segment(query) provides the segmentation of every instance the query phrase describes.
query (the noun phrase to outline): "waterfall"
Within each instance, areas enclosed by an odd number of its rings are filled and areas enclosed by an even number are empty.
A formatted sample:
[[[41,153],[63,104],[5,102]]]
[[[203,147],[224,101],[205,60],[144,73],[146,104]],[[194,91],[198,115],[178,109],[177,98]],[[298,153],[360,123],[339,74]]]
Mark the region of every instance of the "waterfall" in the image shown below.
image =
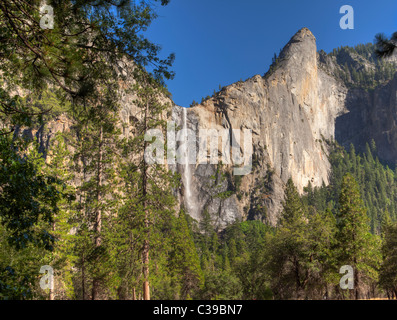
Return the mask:
[[[185,166],[184,171],[184,193],[185,205],[187,212],[187,213],[192,214],[192,202],[191,179],[191,174],[189,162],[189,152],[188,141],[187,112],[187,108],[183,108],[183,128],[184,136],[183,134],[185,148],[184,149],[184,162]]]

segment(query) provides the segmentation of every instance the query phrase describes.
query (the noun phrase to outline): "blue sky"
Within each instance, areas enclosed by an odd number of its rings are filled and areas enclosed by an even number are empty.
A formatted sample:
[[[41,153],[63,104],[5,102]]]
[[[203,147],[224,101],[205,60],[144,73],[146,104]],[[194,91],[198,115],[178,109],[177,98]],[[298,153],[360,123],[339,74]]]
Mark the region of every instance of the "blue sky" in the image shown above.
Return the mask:
[[[246,79],[256,74],[263,74],[267,71],[274,53],[278,53],[294,34],[302,27],[308,27],[316,37],[318,49],[324,49],[327,53],[338,46],[372,42],[377,33],[382,32],[389,36],[397,30],[397,0],[391,0],[298,0],[281,0],[275,1],[261,0],[171,0],[170,4],[164,7],[158,6],[157,12],[159,16],[149,28],[147,35],[151,41],[161,45],[164,57],[174,51],[176,58],[173,68],[176,74],[174,80],[168,81],[167,85],[176,104],[186,107],[194,100],[200,102],[202,97],[213,94],[214,89],[218,91],[219,85],[228,85],[237,81]],[[354,10],[354,30],[342,30],[338,24],[343,15],[338,12],[342,5],[351,5]]]

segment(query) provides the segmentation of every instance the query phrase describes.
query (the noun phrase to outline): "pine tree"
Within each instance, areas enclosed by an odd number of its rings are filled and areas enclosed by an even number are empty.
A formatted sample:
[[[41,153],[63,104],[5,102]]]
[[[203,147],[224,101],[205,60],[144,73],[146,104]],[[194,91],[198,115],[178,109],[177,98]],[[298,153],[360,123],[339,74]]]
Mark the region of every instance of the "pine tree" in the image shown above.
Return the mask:
[[[182,211],[181,211],[178,218],[174,220],[175,224],[173,227],[173,243],[169,257],[169,264],[170,272],[175,273],[181,285],[181,298],[185,299],[190,296],[190,297],[198,290],[202,287],[204,280],[196,247],[195,246],[191,232],[188,227],[186,214]]]
[[[120,154],[119,147],[119,140],[120,130],[116,127],[118,106],[117,101],[117,96],[111,83],[104,85],[102,97],[98,97],[101,102],[93,102],[89,109],[82,109],[77,118],[78,123],[77,128],[78,135],[75,144],[76,150],[74,156],[75,162],[74,171],[78,174],[80,183],[77,187],[77,192],[81,222],[85,224],[88,232],[84,237],[91,239],[92,245],[87,244],[90,259],[85,261],[89,264],[88,273],[92,275],[91,299],[98,299],[100,292],[100,288],[104,283],[109,275],[106,265],[107,255],[106,243],[103,242],[104,220],[109,219],[110,215],[117,211],[118,205],[116,188],[119,183],[119,179],[116,174],[117,166],[120,162],[118,158]],[[82,237],[85,232],[82,227]]]
[[[6,135],[0,135],[0,156],[1,160],[0,175],[0,186],[1,190],[0,197],[0,249],[0,290],[2,299],[25,299],[40,295],[35,289],[35,280],[39,273],[39,268],[36,266],[44,265],[45,255],[54,250],[54,235],[52,231],[53,216],[59,212],[59,204],[63,198],[63,193],[58,191],[63,183],[52,173],[47,170],[44,159],[39,152],[39,147],[38,143],[16,138],[12,139]]]
[[[148,163],[148,159],[152,156],[145,153],[150,143],[145,137],[149,130],[158,129],[163,135],[167,126],[164,115],[171,105],[161,102],[161,98],[167,95],[166,89],[145,71],[137,68],[134,78],[136,82],[133,89],[137,96],[136,103],[138,110],[137,119],[134,125],[134,133],[125,141],[123,155],[129,161],[123,165],[122,177],[126,192],[125,205],[129,216],[125,223],[133,223],[143,239],[142,246],[142,273],[143,299],[150,300],[150,289],[149,285],[150,275],[150,252],[156,248],[156,242],[161,240],[161,232],[157,232],[170,220],[170,216],[175,214],[174,209],[176,200],[172,190],[177,186],[178,180],[176,175],[170,171],[168,167],[160,163]]]
[[[16,149],[10,137],[2,137],[15,131],[21,125],[30,126],[39,122],[34,116],[51,118],[50,108],[34,115],[35,108],[21,95],[10,96],[12,92],[34,93],[39,96],[46,93],[49,87],[66,103],[68,116],[76,121],[75,153],[77,180],[78,217],[77,240],[74,247],[79,258],[77,262],[81,276],[81,293],[75,293],[84,299],[88,296],[86,288],[88,279],[92,280],[91,299],[98,297],[100,289],[109,278],[109,267],[106,263],[108,254],[107,232],[112,228],[106,225],[110,214],[116,212],[119,204],[115,188],[119,183],[115,174],[117,161],[117,133],[115,128],[121,84],[125,84],[125,79],[132,75],[125,60],[132,60],[138,69],[150,65],[153,70],[151,75],[160,83],[174,76],[168,69],[174,59],[172,54],[166,59],[158,58],[159,48],[141,34],[156,16],[151,1],[142,1],[137,5],[125,6],[126,1],[101,1],[97,3],[78,1],[51,1],[55,18],[54,29],[48,30],[40,27],[42,1],[22,1],[15,2],[0,1],[1,25],[3,32],[0,55],[6,58],[1,61],[0,67],[3,78],[0,91],[0,118],[5,127],[1,132],[1,161],[5,170],[0,173],[2,193],[0,201],[1,221],[8,229],[5,234],[14,242],[18,250],[33,242],[48,250],[52,249],[52,236],[48,230],[59,210],[60,193],[53,177],[43,175],[44,167],[42,155],[35,154],[33,161],[21,159],[19,154],[8,153]],[[55,226],[56,232],[61,231],[58,227],[65,209]],[[161,0],[161,5],[166,5],[169,0]],[[11,178],[16,184],[7,182]]]
[[[308,240],[306,236],[307,228],[307,208],[305,208],[300,198],[292,179],[289,179],[285,191],[285,200],[275,237],[272,243],[270,267],[272,276],[274,280],[273,289],[277,296],[285,298],[292,293],[286,287],[294,288],[294,297],[298,299],[302,298],[308,281],[308,271],[307,267],[308,257]]]
[[[378,57],[383,58],[390,56],[391,56],[396,49],[397,33],[396,31],[389,40],[385,35],[381,33],[376,35],[376,48],[375,52]]]
[[[330,297],[333,285],[339,281],[335,263],[335,256],[333,253],[333,247],[335,243],[336,221],[332,212],[328,209],[322,213],[312,207],[310,211],[307,234],[308,242],[308,247],[312,249],[308,256],[310,277],[307,290],[309,295],[316,298]]]
[[[355,299],[361,298],[361,292],[360,288],[364,277],[370,268],[366,259],[371,246],[370,240],[369,223],[363,201],[361,198],[358,186],[352,175],[348,173],[343,177],[339,202],[339,209],[337,213],[337,225],[338,227],[336,235],[337,242],[336,245],[338,258],[337,259],[340,266],[347,265],[351,265],[354,269],[354,295]]]
[[[50,290],[50,300],[57,299],[68,299],[75,297],[73,282],[74,275],[72,269],[75,263],[78,258],[75,254],[74,245],[76,238],[74,231],[78,225],[76,221],[75,202],[75,189],[72,184],[73,175],[69,169],[71,166],[71,154],[67,148],[65,141],[67,136],[58,132],[53,142],[52,147],[47,156],[47,160],[48,164],[46,170],[61,182],[57,189],[64,196],[58,205],[59,210],[54,216],[52,227],[52,232],[55,238],[53,251],[48,253],[46,258],[49,265],[53,267],[55,272],[54,277],[55,281],[53,290]]]
[[[384,228],[384,239],[382,247],[382,251],[383,261],[381,265],[379,279],[380,286],[385,290],[389,298],[397,298],[397,257],[395,249],[397,245],[397,223],[390,223],[389,221],[385,221]]]

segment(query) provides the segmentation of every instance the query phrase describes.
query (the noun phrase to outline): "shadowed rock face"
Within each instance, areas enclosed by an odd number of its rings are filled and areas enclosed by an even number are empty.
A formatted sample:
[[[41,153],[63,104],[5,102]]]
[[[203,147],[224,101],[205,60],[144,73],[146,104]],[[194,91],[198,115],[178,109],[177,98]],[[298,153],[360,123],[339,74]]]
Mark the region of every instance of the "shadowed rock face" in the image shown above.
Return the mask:
[[[365,149],[365,145],[373,139],[376,144],[379,158],[385,162],[394,166],[397,160],[397,73],[393,80],[386,84],[378,87],[374,90],[369,92],[359,88],[349,90],[346,99],[346,106],[349,112],[336,119],[336,138],[343,146],[348,147],[351,143],[355,146],[356,150],[363,152]]]

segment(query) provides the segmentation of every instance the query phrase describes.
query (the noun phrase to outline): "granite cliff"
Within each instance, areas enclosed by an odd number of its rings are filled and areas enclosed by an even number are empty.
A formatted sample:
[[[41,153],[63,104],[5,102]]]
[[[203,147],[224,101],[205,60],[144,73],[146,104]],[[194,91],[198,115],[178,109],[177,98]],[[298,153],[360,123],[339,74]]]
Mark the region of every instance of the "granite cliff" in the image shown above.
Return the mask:
[[[232,175],[231,166],[223,166],[224,180],[219,173],[219,166],[208,164],[190,165],[191,183],[194,190],[189,199],[183,199],[182,203],[190,202],[194,204],[189,213],[197,219],[208,213],[216,226],[220,228],[237,219],[259,219],[271,225],[276,224],[282,205],[285,183],[291,177],[301,194],[309,182],[314,186],[328,185],[330,169],[328,158],[328,141],[335,139],[343,145],[348,146],[351,142],[360,149],[373,138],[377,144],[380,156],[386,161],[392,162],[397,160],[396,100],[397,76],[392,80],[383,83],[370,90],[362,87],[351,79],[342,80],[340,76],[346,64],[352,70],[372,71],[377,67],[370,61],[355,53],[342,50],[336,57],[317,50],[315,37],[306,27],[295,34],[281,52],[276,62],[264,76],[257,75],[243,82],[239,82],[226,87],[201,103],[187,110],[188,127],[197,131],[201,128],[230,129],[251,129],[253,136],[253,168],[250,174],[238,177]],[[174,107],[173,117],[176,122],[182,117],[179,107]],[[217,179],[215,186],[214,175]]]
[[[188,165],[178,164],[170,167],[182,174],[182,187],[175,191],[180,201],[191,216],[200,222],[205,216],[211,219],[215,228],[220,229],[236,220],[257,219],[271,225],[276,225],[282,206],[285,184],[291,177],[301,194],[309,182],[314,186],[328,185],[331,167],[328,159],[329,141],[335,139],[347,148],[352,142],[358,150],[363,150],[366,143],[374,139],[377,145],[379,157],[386,162],[395,164],[397,157],[397,89],[396,58],[389,59],[387,67],[388,76],[380,80],[376,72],[379,68],[372,59],[347,49],[328,54],[323,51],[317,51],[316,39],[309,29],[303,28],[295,34],[281,52],[265,75],[256,75],[245,81],[241,81],[225,87],[200,104],[188,109],[174,105],[171,112],[163,116],[175,122],[180,128],[189,128],[198,134],[200,129],[230,130],[235,129],[239,130],[248,129],[252,131],[252,171],[245,175],[234,175],[232,164],[209,164],[197,163]],[[44,151],[49,147],[51,138],[56,131],[71,130],[73,124],[63,115],[36,130],[25,130],[24,134],[37,136]],[[119,119],[124,123],[123,132],[133,130],[134,117],[138,116],[133,96],[123,95]],[[199,139],[192,142],[199,150]],[[164,97],[164,102],[173,103],[168,97]],[[371,76],[375,80],[370,83],[366,80]]]

